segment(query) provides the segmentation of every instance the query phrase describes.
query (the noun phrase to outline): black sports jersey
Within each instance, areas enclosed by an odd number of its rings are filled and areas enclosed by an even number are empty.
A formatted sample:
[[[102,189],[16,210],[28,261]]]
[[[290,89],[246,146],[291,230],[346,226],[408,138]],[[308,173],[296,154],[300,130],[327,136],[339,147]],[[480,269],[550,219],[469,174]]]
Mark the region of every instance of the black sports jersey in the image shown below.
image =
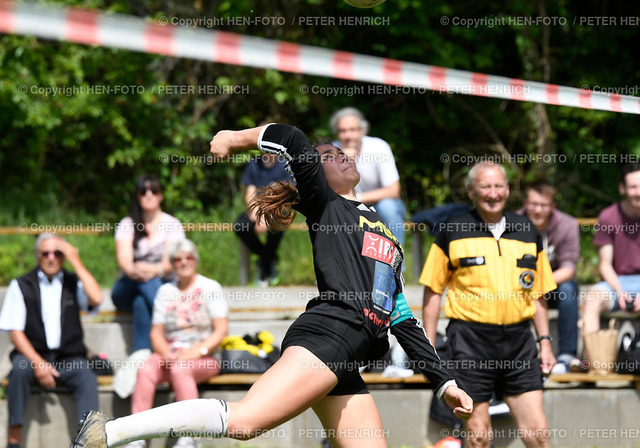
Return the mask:
[[[334,192],[328,185],[318,152],[314,149],[304,133],[292,126],[272,124],[265,127],[258,142],[259,146],[264,152],[278,154],[285,158],[295,178],[300,200],[295,209],[305,215],[313,248],[314,266],[320,295],[308,303],[306,312],[342,320],[356,325],[368,331],[372,337],[370,359],[380,358],[389,348],[387,334],[397,297],[403,290],[403,281],[400,266],[403,259],[403,251],[397,240],[373,209],[359,202],[346,199]],[[409,319],[405,315],[403,320],[392,326],[391,330],[410,357],[418,362],[421,372],[427,376],[437,391],[451,376],[440,366],[440,360],[419,323],[412,315]]]

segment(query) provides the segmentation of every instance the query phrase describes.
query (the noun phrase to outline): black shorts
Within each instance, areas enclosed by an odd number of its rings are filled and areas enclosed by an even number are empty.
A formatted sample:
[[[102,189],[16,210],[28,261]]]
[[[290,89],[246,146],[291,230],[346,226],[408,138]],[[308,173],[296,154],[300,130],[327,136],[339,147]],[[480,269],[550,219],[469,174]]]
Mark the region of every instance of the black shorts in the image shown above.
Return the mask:
[[[322,361],[338,377],[338,383],[335,388],[330,391],[328,395],[342,395],[365,394],[369,392],[359,372],[358,368],[366,363],[372,345],[371,338],[364,329],[341,320],[305,311],[289,328],[282,343],[282,353],[289,346],[300,346],[306,348]]]
[[[447,357],[446,366],[461,388],[467,392],[475,402],[489,402],[494,391],[498,399],[530,391],[542,389],[542,374],[538,352],[530,326],[530,320],[512,325],[497,325],[474,323],[457,320],[451,320],[447,328]]]

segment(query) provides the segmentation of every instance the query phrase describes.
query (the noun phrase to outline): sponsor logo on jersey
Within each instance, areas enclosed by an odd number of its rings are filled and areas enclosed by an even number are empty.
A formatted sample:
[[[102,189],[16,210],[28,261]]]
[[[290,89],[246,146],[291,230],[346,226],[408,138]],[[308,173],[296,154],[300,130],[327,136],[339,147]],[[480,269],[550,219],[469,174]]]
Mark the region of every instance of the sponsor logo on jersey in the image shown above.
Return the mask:
[[[363,216],[360,216],[359,225],[361,228],[365,229],[365,225],[370,229],[379,231],[396,243],[398,242],[396,238],[393,234],[387,227],[385,224],[380,221],[372,222]]]
[[[365,231],[363,240],[362,255],[384,263],[391,266],[395,256],[396,248],[392,241],[380,235],[371,232]]]
[[[374,312],[369,309],[365,308],[363,311],[366,319],[367,319],[371,320],[373,324],[377,326],[384,327],[389,326],[390,322],[389,318],[382,318],[379,316]]]

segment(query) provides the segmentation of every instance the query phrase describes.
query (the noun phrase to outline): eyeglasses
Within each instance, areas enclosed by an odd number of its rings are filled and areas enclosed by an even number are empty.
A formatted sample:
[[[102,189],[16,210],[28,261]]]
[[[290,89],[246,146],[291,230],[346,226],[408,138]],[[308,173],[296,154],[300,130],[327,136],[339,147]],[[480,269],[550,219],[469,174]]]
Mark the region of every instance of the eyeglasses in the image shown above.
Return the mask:
[[[150,186],[152,187],[144,187],[139,193],[140,196],[142,196],[146,195],[149,190],[153,195],[156,195],[160,193],[160,191],[159,187],[155,186]]]
[[[42,251],[40,252],[42,257],[47,258],[51,255],[53,255],[57,258],[61,258],[65,255],[59,250],[54,250],[56,251]]]
[[[532,209],[540,208],[545,210],[550,208],[552,207],[552,203],[547,203],[549,204],[543,203],[539,203],[526,201],[526,206]]]
[[[189,255],[185,257],[176,257],[172,260],[174,264],[176,264],[182,262],[191,262],[195,260],[195,258],[193,255]]]

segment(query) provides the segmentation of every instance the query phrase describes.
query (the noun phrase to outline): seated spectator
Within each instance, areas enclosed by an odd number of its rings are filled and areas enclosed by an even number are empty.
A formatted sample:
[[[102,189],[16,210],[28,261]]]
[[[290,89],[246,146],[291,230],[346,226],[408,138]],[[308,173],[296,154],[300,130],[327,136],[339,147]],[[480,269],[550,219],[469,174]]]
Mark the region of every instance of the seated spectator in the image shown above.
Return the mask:
[[[151,341],[154,352],[138,372],[138,377],[131,401],[132,413],[138,413],[152,408],[156,387],[161,382],[170,382],[177,401],[199,398],[197,384],[202,383],[220,372],[220,365],[214,354],[227,333],[228,327],[228,310],[221,286],[218,282],[197,273],[199,257],[196,247],[192,241],[186,239],[172,244],[169,249],[169,257],[178,277],[176,281],[162,285],[158,291],[152,320]],[[197,441],[190,437],[180,437],[175,447],[189,448],[198,446]],[[145,447],[147,442],[138,441],[129,443],[128,447]]]
[[[599,272],[603,280],[592,287],[587,295],[584,306],[583,329],[584,335],[596,332],[600,329],[600,314],[604,312],[622,310],[637,314],[640,310],[640,300],[636,300],[638,291],[640,291],[640,247],[640,164],[634,163],[623,167],[619,190],[620,194],[624,196],[623,200],[606,208],[600,213],[593,244],[598,247],[599,261]]]
[[[546,180],[540,180],[526,187],[524,207],[517,212],[526,215],[536,227],[542,238],[543,247],[546,253],[553,271],[553,277],[558,287],[547,295],[550,307],[558,309],[559,314],[558,323],[559,329],[558,360],[553,373],[565,373],[570,370],[581,371],[581,364],[577,356],[578,324],[578,284],[575,277],[576,268],[580,252],[579,229],[577,220],[573,217],[556,209],[556,188]]]
[[[261,286],[276,285],[279,281],[277,271],[277,249],[284,234],[283,232],[273,230],[268,232],[266,223],[262,221],[258,222],[255,215],[255,210],[249,210],[242,213],[237,219],[234,225],[234,231],[251,252],[258,255],[256,278],[256,285]],[[284,161],[279,159],[277,155],[264,154],[252,159],[245,168],[241,182],[246,186],[245,197],[245,203],[249,204],[257,190],[277,181],[291,182],[292,178],[285,168]],[[266,233],[266,242],[262,242],[258,236],[259,233]]]
[[[133,351],[151,348],[149,336],[154,299],[159,288],[163,282],[172,279],[172,267],[167,254],[167,248],[170,243],[185,239],[185,233],[179,220],[162,211],[161,204],[163,200],[162,189],[157,179],[151,175],[143,175],[136,180],[129,215],[121,220],[116,229],[115,236],[117,262],[121,272],[112,290],[112,300],[117,310],[133,312]]]
[[[10,282],[0,316],[0,329],[9,332],[9,337],[15,348],[10,355],[13,367],[9,376],[9,384],[7,390],[9,417],[8,448],[19,448],[22,443],[22,429],[27,401],[33,386],[37,384],[46,389],[54,388],[59,382],[69,388],[74,395],[78,420],[82,419],[83,413],[98,407],[97,380],[86,359],[87,351],[83,341],[83,332],[79,317],[79,310],[97,306],[103,301],[101,288],[81,260],[76,248],[57,235],[48,233],[39,235],[35,244],[37,267],[26,274]],[[75,273],[62,269],[65,261],[69,262]]]
[[[404,218],[405,208],[401,198],[401,191],[400,178],[391,148],[388,143],[379,138],[368,136],[369,123],[358,109],[351,107],[346,107],[335,112],[330,119],[330,127],[333,133],[337,135],[338,139],[334,144],[343,149],[346,154],[355,159],[358,172],[360,173],[360,180],[355,189],[357,199],[366,205],[373,206],[382,219],[397,239],[400,244],[404,249]]]

